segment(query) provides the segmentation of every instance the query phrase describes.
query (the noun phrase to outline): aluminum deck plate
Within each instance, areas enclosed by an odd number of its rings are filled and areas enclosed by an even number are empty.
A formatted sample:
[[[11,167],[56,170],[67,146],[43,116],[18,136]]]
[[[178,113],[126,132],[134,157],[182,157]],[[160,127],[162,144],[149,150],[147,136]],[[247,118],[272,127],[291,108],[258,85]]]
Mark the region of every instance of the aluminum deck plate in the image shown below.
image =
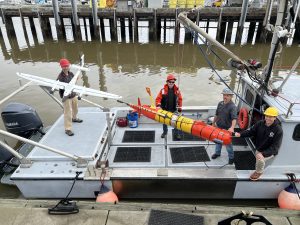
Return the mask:
[[[64,119],[62,114],[59,118],[53,125],[39,143],[62,151],[67,153],[81,157],[87,160],[93,160],[97,151],[100,147],[102,138],[106,130],[107,125],[106,118],[106,113],[103,112],[96,108],[79,108],[78,118],[84,119],[82,123],[73,123],[72,131],[76,134],[73,136],[67,136],[64,131]],[[36,146],[29,155],[28,158],[35,160],[73,160],[61,155],[42,149]]]

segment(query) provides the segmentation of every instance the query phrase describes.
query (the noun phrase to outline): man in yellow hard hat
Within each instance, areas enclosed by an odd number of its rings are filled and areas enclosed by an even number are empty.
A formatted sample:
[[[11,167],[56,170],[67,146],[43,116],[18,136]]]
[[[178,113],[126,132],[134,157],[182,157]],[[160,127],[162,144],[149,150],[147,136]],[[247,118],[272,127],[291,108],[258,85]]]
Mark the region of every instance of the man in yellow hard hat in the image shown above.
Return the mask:
[[[251,174],[250,179],[253,180],[258,180],[263,173],[266,161],[272,158],[279,153],[278,152],[281,145],[283,134],[280,121],[277,119],[278,115],[278,110],[274,107],[268,107],[264,113],[266,119],[259,121],[254,125],[247,130],[243,131],[240,133],[235,133],[235,137],[254,137],[255,139],[256,153],[255,151],[256,161],[256,167],[255,171]]]

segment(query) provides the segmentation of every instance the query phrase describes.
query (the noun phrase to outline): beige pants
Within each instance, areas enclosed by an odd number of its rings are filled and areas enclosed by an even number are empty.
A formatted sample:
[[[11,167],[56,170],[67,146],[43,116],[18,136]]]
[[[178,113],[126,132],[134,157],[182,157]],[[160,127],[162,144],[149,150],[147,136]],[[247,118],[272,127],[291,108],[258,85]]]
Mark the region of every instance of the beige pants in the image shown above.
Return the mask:
[[[272,156],[266,157],[265,156],[263,160],[256,160],[256,172],[259,173],[263,173],[264,171],[265,164],[267,160],[271,159],[275,156],[273,154]],[[255,154],[259,153],[260,152],[256,151]]]
[[[78,108],[78,99],[76,95],[74,98],[70,99],[66,99],[63,104],[64,108],[64,124],[65,130],[72,130],[72,119],[76,119],[77,118]]]

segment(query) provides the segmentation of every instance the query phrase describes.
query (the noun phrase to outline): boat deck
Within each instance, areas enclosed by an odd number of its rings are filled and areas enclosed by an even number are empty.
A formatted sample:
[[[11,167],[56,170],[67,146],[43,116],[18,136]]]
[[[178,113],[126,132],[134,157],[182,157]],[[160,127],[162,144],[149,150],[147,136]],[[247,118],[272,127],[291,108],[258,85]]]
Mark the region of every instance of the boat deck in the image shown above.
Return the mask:
[[[103,143],[106,137],[107,127],[106,113],[94,108],[80,108],[78,116],[83,119],[83,123],[73,123],[73,130],[75,135],[71,137],[64,134],[63,115],[56,121],[39,143],[88,160],[90,165],[94,165],[99,155],[102,155],[102,160],[109,160],[109,168],[114,170],[112,177],[121,176],[117,169],[121,168],[139,169],[144,169],[144,176],[147,168],[188,168],[193,169],[197,168],[216,169],[225,168],[232,172],[227,171],[225,177],[230,178],[236,177],[235,169],[251,170],[254,164],[244,166],[239,164],[232,165],[228,165],[228,157],[225,147],[222,151],[221,157],[214,160],[210,158],[214,151],[214,143],[199,139],[187,134],[182,134],[182,140],[175,140],[173,136],[172,128],[170,128],[167,136],[164,140],[160,136],[162,132],[162,125],[152,121],[144,117],[139,118],[138,128],[123,127],[119,127],[113,124],[111,145],[109,151]],[[53,152],[47,151],[39,147],[35,147],[27,157],[34,162],[30,168],[18,168],[17,172],[12,176],[13,179],[36,178],[44,179],[55,178],[70,178],[74,176],[74,170],[85,172],[86,168],[77,168],[74,160]],[[240,143],[236,142],[234,145],[235,154],[251,152],[245,141]],[[220,172],[212,172],[211,177],[219,176]],[[115,119],[120,114],[116,113],[112,120],[115,124]],[[165,174],[162,169],[158,173]],[[97,172],[94,179],[98,179]]]
[[[219,158],[212,160],[211,156],[214,152],[215,144],[183,133],[181,140],[175,140],[171,127],[166,138],[161,138],[162,125],[141,116],[138,121],[138,127],[134,128],[126,127],[117,127],[116,122],[117,117],[125,117],[129,109],[114,109],[111,115],[112,127],[109,138],[107,126],[107,114],[95,108],[79,108],[79,117],[83,119],[83,123],[75,123],[73,128],[75,135],[71,137],[64,134],[63,121],[63,115],[56,121],[39,143],[52,147],[83,158],[87,161],[88,165],[82,167],[73,159],[35,147],[28,157],[33,163],[29,168],[19,166],[10,178],[18,187],[26,198],[58,198],[65,197],[69,191],[76,176],[76,173],[81,172],[70,196],[74,198],[94,198],[95,192],[99,191],[100,179],[103,171],[95,166],[98,161],[108,161],[108,168],[105,173],[104,181],[106,186],[113,189],[122,198],[208,198],[210,190],[214,189],[214,198],[245,198],[245,187],[249,196],[273,198],[275,192],[287,183],[283,183],[279,188],[277,180],[279,175],[269,173],[264,176],[274,188],[269,194],[267,190],[258,195],[252,188],[257,184],[249,181],[249,177],[255,166],[255,156],[244,139],[233,139],[235,161],[234,165],[228,165],[228,155],[224,147]],[[202,119],[197,113],[189,114],[197,119],[207,120],[210,109],[206,110]]]

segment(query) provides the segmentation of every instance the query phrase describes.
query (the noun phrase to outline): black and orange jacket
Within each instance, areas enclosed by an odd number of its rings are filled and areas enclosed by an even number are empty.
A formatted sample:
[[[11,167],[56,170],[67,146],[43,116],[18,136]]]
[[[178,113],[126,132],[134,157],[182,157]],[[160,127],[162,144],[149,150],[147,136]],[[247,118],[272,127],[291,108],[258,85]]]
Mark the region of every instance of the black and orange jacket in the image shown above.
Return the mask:
[[[174,83],[174,86],[172,90],[174,91],[174,98],[173,102],[174,104],[170,106],[168,104],[169,101],[168,100],[169,96],[168,95],[169,89],[167,84],[166,83],[162,89],[161,89],[156,98],[156,106],[168,111],[174,112],[175,111],[181,111],[182,105],[182,97],[181,93],[176,85]]]

